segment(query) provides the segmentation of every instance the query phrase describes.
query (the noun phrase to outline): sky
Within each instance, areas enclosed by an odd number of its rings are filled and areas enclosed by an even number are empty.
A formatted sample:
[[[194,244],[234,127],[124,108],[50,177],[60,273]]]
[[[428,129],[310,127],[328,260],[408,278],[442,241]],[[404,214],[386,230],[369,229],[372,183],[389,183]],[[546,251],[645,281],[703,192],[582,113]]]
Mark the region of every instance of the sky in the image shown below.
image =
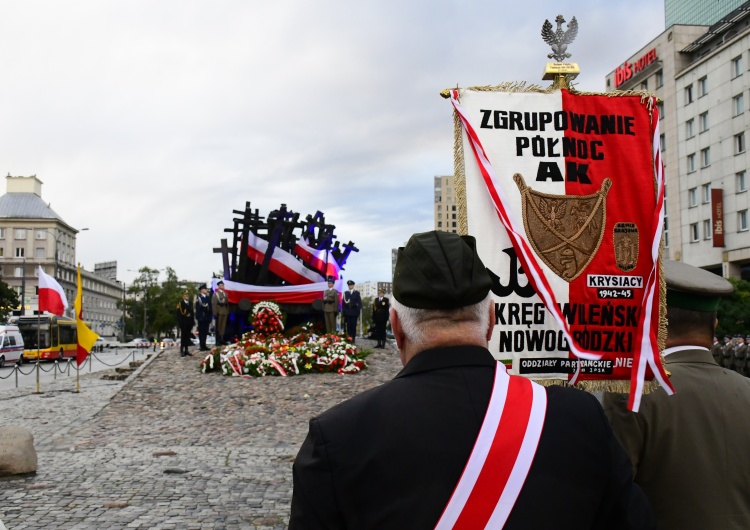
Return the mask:
[[[321,210],[342,244],[352,240],[360,250],[349,257],[343,276],[356,281],[391,281],[391,249],[403,245],[411,234],[433,229],[433,176],[453,174],[453,125],[451,104],[438,94],[442,89],[520,81],[548,85],[541,78],[550,50],[539,35],[545,19],[577,17],[579,33],[569,50],[582,71],[574,85],[580,90],[604,91],[604,77],[664,30],[663,1],[537,0],[522,2],[456,0],[370,1],[333,0],[260,2],[255,0],[78,0],[74,2],[0,0],[0,70],[4,79],[0,101],[0,171],[15,176],[35,175],[43,182],[42,197],[70,225],[78,230],[77,260],[90,271],[97,262],[118,261],[118,279],[130,283],[140,267],[173,268],[180,279],[201,282],[222,270],[221,257],[213,252],[234,220],[247,201],[264,217],[283,203],[302,218]]]

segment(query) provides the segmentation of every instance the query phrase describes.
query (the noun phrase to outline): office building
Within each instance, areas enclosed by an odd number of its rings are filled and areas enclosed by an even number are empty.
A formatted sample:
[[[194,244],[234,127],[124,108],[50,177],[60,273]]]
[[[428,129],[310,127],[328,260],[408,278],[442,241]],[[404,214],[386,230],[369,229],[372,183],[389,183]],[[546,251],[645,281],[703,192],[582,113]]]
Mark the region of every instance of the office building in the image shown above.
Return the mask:
[[[716,23],[736,9],[741,7],[745,2],[745,0],[665,0],[665,26],[667,29],[674,25],[711,25]]]
[[[434,179],[434,229],[449,232],[458,233],[457,207],[456,192],[454,180],[454,176],[436,176]]]
[[[606,77],[607,90],[648,90],[663,100],[659,105],[662,157],[665,163],[666,207],[663,256],[708,269],[723,276],[750,279],[750,221],[749,217],[747,133],[750,122],[748,107],[750,92],[750,2],[746,2],[711,26],[673,25],[620,65]]]

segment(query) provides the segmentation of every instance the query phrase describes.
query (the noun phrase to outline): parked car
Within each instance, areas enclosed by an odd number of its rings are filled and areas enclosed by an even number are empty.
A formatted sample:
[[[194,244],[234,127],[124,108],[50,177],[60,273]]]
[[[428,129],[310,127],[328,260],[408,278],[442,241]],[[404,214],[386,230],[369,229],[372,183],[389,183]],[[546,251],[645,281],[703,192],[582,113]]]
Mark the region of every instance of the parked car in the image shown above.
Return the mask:
[[[160,345],[160,349],[165,349],[169,347],[173,347],[177,344],[175,339],[170,337],[166,337],[161,340]]]
[[[127,348],[146,348],[151,345],[150,341],[144,338],[134,338],[134,339],[122,345]]]

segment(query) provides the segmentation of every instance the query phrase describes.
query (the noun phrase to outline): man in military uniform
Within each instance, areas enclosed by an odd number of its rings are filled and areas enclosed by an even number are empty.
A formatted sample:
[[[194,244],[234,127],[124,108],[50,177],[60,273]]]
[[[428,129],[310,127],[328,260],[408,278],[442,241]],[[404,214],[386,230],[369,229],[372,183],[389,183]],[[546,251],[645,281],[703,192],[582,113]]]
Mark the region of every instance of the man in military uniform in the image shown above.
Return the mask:
[[[192,330],[195,323],[193,307],[189,299],[189,291],[184,291],[182,299],[177,305],[177,313],[178,325],[180,329],[181,337],[180,353],[181,357],[189,356],[193,355],[189,351],[189,346],[192,345]]]
[[[362,307],[362,301],[359,291],[354,289],[355,283],[351,280],[347,281],[348,290],[343,293],[342,310],[346,327],[346,332],[353,345],[356,339],[357,323]]]
[[[710,351],[717,365],[721,366],[723,359],[722,344],[715,335],[713,338],[713,343]]]
[[[731,361],[734,344],[732,339],[729,335],[725,335],[724,340],[724,344],[722,348],[722,362],[718,364],[725,368],[731,369]]]
[[[378,297],[374,299],[373,306],[372,317],[375,329],[374,331],[374,335],[377,342],[376,348],[384,348],[386,341],[386,324],[389,318],[390,308],[390,302],[388,298],[384,296],[384,292],[381,288],[378,292]]]
[[[747,348],[744,336],[738,335],[736,339],[736,343],[732,353],[732,364],[731,368],[738,373],[742,374],[742,370],[745,363]]]
[[[225,337],[226,326],[229,313],[229,303],[228,296],[224,288],[224,282],[220,280],[217,284],[217,288],[212,297],[212,312],[216,319],[216,344],[221,345],[226,344]]]
[[[393,282],[391,325],[404,368],[393,380],[345,401],[310,421],[309,433],[296,458],[289,530],[390,529],[430,530],[455,527],[449,519],[457,515],[467,528],[593,530],[654,529],[651,513],[641,491],[633,486],[629,462],[621,446],[617,443],[596,398],[579,390],[559,386],[545,388],[519,376],[510,376],[486,348],[495,324],[494,301],[489,293],[493,281],[476,252],[473,237],[434,231],[412,236],[406,246],[399,249]],[[488,432],[501,449],[482,462],[487,453],[473,448]],[[493,499],[488,510],[474,510],[474,498]],[[520,409],[526,412],[506,422],[500,420]],[[520,448],[516,440],[529,440],[529,445]]]
[[[667,308],[668,324],[666,348],[663,353],[675,394],[669,397],[662,388],[642,396],[639,413],[627,411],[627,395],[605,393],[603,403],[616,435],[630,455],[637,482],[646,494],[656,514],[660,530],[750,529],[750,450],[750,380],[715,364],[709,350],[714,330],[719,299],[732,293],[732,285],[721,277],[683,263],[665,260],[664,270],[667,286]]]
[[[334,280],[330,277],[327,282],[328,286],[324,293],[323,307],[326,331],[327,334],[335,334],[337,330],[336,323],[336,319],[339,307],[339,292],[334,286]]]
[[[198,327],[199,347],[200,351],[209,351],[206,342],[209,329],[213,316],[211,304],[211,299],[207,292],[207,284],[202,284],[199,288],[199,294],[196,298],[195,305],[195,313]]]

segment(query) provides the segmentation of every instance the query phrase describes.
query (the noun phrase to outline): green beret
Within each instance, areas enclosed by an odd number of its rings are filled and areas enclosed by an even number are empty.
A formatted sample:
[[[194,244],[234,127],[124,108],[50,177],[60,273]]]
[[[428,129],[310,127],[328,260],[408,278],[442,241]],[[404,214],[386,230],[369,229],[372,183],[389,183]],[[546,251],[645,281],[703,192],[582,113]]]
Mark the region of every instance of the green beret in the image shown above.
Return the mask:
[[[393,295],[397,301],[407,307],[423,309],[454,309],[478,303],[486,297],[492,286],[490,275],[476,252],[475,238],[442,231],[432,231],[413,235],[404,247],[399,247],[393,281]]]
[[[732,284],[720,276],[699,268],[680,262],[663,259],[665,281],[667,285],[667,306],[702,312],[716,312],[720,298],[730,295],[733,290]]]

